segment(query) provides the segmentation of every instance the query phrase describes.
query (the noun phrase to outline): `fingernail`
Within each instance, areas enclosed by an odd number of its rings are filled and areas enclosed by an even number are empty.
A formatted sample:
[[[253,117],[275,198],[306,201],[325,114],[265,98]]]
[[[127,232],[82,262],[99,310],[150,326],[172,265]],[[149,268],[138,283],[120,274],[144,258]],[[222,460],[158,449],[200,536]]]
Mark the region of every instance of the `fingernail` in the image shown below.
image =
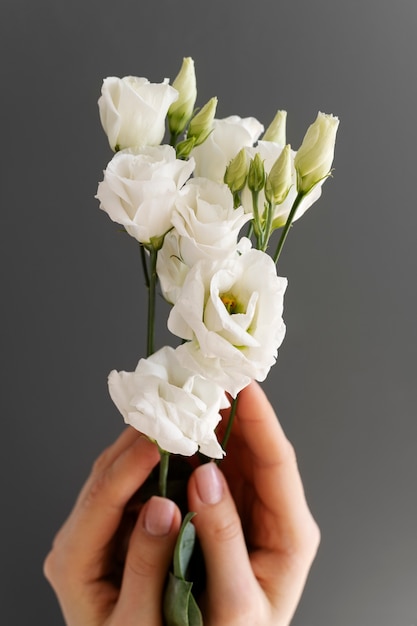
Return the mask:
[[[165,498],[155,496],[150,499],[146,505],[144,520],[144,528],[151,536],[164,536],[168,534],[171,528],[175,510],[175,506],[173,502]]]
[[[195,472],[195,476],[197,484],[197,489],[200,499],[207,504],[216,504],[222,499],[223,491],[223,484],[220,473],[217,467],[213,462],[209,462],[198,467]]]

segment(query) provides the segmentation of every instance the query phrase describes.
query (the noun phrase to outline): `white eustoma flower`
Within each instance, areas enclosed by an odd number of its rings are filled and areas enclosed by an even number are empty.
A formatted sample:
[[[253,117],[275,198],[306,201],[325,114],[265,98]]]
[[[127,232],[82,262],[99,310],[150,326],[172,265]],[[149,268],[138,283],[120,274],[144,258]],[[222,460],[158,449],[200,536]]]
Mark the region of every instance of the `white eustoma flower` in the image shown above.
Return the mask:
[[[227,185],[216,183],[204,178],[193,178],[186,183],[179,194],[172,216],[173,229],[168,235],[158,256],[157,269],[163,295],[171,303],[175,303],[189,269],[198,261],[202,259],[220,260],[236,252],[238,237],[242,226],[250,220],[251,216],[244,213],[243,207],[234,209],[232,195]]]
[[[179,358],[183,365],[218,383],[234,396],[253,379],[260,381],[264,380],[276,359],[278,349],[285,335],[285,326],[282,318],[284,294],[288,280],[277,276],[275,265],[270,256],[258,250],[249,249],[223,261],[198,261],[186,276],[180,295],[170,313],[167,327],[174,334],[188,341],[177,348]]]
[[[235,115],[222,119],[215,119],[213,122],[213,130],[207,139],[202,144],[191,151],[191,155],[196,161],[195,175],[198,177],[205,177],[219,183],[223,182],[226,168],[229,163],[243,147],[253,146],[263,131],[264,127],[259,121],[252,117],[244,118]]]
[[[108,379],[109,391],[112,399],[126,422],[158,444],[160,448],[168,452],[189,456],[200,450],[204,454],[212,458],[221,458],[224,454],[215,434],[215,429],[221,418],[218,411],[229,406],[224,390],[219,386],[182,367],[178,360],[176,350],[167,345],[146,359],[141,359],[134,372],[112,371]]]
[[[294,162],[295,152],[291,150],[292,163],[291,167],[293,184],[284,202],[276,206],[274,211],[273,222],[274,228],[278,228],[284,225],[287,219],[297,194],[297,177]],[[268,175],[272,167],[284,148],[284,146],[270,141],[259,141],[256,147],[246,149],[250,158],[254,157],[258,152],[264,164],[265,171]],[[299,219],[312,204],[318,200],[321,194],[321,188],[323,181],[314,187],[310,193],[305,196],[298,207],[294,220]],[[243,190],[241,196],[241,202],[246,212],[253,212],[252,195],[247,186]],[[259,192],[258,203],[259,212],[261,216],[266,200],[264,190]]]
[[[171,227],[171,216],[179,191],[191,174],[194,166],[193,160],[185,161],[176,159],[175,149],[167,145],[162,145],[134,150],[126,150],[116,153],[104,172],[104,180],[99,183],[96,197],[100,200],[100,208],[107,212],[113,221],[123,225],[128,233],[142,243],[153,246]]]
[[[107,134],[110,146],[114,150],[150,145],[157,145],[161,143],[165,132],[165,120],[169,107],[178,97],[178,91],[168,84],[168,78],[161,83],[150,83],[147,79],[142,77],[127,76],[122,78],[110,77],[104,79],[101,92],[101,96],[98,101],[100,119],[104,130]]]
[[[217,259],[235,248],[241,227],[251,219],[251,215],[246,215],[242,207],[234,208],[232,195],[227,185],[217,183],[204,178],[193,178],[188,181],[179,194],[172,217],[172,223],[180,236],[181,256],[190,267],[198,260],[202,258]]]

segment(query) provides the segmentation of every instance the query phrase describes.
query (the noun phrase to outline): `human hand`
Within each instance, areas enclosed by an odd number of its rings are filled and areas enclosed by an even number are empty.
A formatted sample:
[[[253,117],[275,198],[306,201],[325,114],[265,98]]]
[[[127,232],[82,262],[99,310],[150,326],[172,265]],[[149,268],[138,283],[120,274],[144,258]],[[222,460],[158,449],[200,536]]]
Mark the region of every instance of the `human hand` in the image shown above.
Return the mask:
[[[256,626],[287,626],[296,607],[318,544],[319,534],[305,501],[293,451],[280,428],[273,410],[259,386],[254,383],[241,392],[232,436],[221,472],[211,463],[203,465],[194,471],[189,482],[189,508],[198,513],[194,520],[206,561],[207,588],[201,600],[205,626],[237,626],[244,623]],[[161,610],[163,589],[180,523],[180,513],[175,504],[166,499],[152,498],[138,511],[136,506],[129,514],[129,501],[158,462],[159,454],[155,446],[129,427],[111,447],[99,457],[68,519],[56,537],[53,548],[45,562],[45,573],[57,595],[68,626],[162,626]]]
[[[170,500],[154,497],[144,504],[139,513],[136,506],[130,513],[128,504],[131,498],[146,479],[159,460],[159,454],[156,446],[129,427],[98,459],[69,517],[57,535],[52,549],[45,561],[44,570],[47,578],[56,592],[67,626],[162,626],[162,594],[181,520],[179,508]]]
[[[319,543],[319,530],[307,506],[293,448],[286,438],[277,420],[274,410],[258,384],[253,382],[239,394],[237,412],[225,459],[222,463],[220,472],[214,463],[204,464],[194,471],[189,483],[189,508],[197,513],[193,520],[202,546],[207,570],[207,588],[201,600],[205,626],[237,626],[249,624],[253,626],[288,626],[295,611]]]

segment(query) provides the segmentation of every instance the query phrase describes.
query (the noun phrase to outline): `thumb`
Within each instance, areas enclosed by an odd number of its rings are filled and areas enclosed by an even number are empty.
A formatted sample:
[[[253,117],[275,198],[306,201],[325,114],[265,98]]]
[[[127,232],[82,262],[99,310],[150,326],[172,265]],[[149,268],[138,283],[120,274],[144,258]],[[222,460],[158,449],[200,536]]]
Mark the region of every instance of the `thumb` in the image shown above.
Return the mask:
[[[236,619],[237,615],[249,615],[253,607],[253,599],[259,597],[259,589],[252,570],[238,513],[224,476],[213,462],[200,465],[191,476],[188,490],[189,508],[197,513],[193,520],[203,551],[207,572],[208,609],[216,614],[210,616],[215,623],[227,623],[232,616]]]
[[[162,622],[162,597],[164,585],[171,560],[181,521],[181,514],[176,504],[168,499],[154,496],[144,504],[130,539],[119,599],[114,614],[116,622],[128,626],[142,623],[151,626],[159,626]]]

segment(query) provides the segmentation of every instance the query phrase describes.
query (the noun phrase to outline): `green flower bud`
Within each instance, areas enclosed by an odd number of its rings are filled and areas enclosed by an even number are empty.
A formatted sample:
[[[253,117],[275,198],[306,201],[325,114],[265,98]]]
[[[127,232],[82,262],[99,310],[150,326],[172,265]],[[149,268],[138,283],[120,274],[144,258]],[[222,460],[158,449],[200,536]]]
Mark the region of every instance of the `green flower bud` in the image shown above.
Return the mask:
[[[176,155],[178,159],[185,159],[189,157],[191,150],[195,147],[196,143],[196,137],[191,137],[179,142],[176,146]]]
[[[280,155],[273,165],[268,176],[267,177],[265,187],[265,195],[268,202],[278,205],[284,202],[292,185],[291,149],[289,144],[285,146]]]
[[[333,163],[336,134],[339,123],[339,119],[337,117],[319,112],[315,121],[308,129],[303,140],[302,144],[295,157],[294,164],[297,174],[297,189],[299,193],[307,193],[319,182],[330,175],[332,162]]]
[[[265,182],[265,173],[264,164],[259,153],[256,153],[255,157],[250,161],[247,183],[250,191],[257,193],[263,189]]]
[[[197,95],[196,80],[193,58],[187,57],[183,59],[182,66],[172,85],[179,93],[178,99],[171,105],[168,111],[168,121],[171,134],[178,135],[184,131],[186,126],[192,115]]]
[[[238,154],[234,157],[227,167],[225,172],[224,181],[229,187],[232,193],[234,194],[242,190],[245,185],[248,173],[248,159],[246,151],[243,147]]]
[[[195,146],[199,145],[205,141],[212,131],[213,123],[218,101],[216,97],[214,97],[209,100],[199,112],[191,119],[188,131],[188,138],[195,137]]]
[[[267,129],[262,138],[263,141],[269,141],[277,143],[281,145],[286,145],[286,126],[287,112],[283,110],[278,110],[273,120]]]

